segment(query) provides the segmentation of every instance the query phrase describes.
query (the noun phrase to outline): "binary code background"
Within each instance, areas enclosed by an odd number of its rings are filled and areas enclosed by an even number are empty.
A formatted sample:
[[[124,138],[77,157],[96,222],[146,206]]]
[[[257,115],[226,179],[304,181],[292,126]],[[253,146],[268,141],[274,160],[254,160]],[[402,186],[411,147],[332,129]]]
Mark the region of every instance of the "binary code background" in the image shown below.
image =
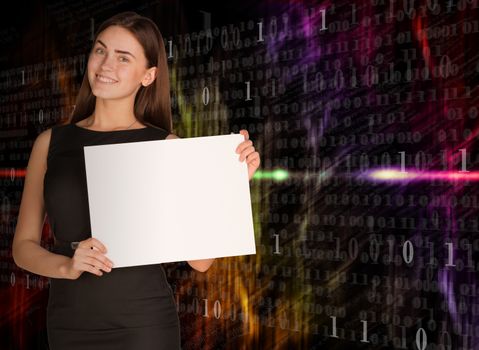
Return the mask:
[[[164,35],[169,64],[175,133],[182,138],[226,134],[247,128],[263,163],[250,184],[258,254],[218,259],[206,274],[194,271],[185,263],[165,264],[168,279],[173,288],[180,317],[183,349],[479,349],[479,289],[476,279],[479,268],[479,155],[478,151],[479,0],[464,0],[264,1],[199,2],[173,1],[82,1],[70,2],[60,1],[16,2],[2,9],[0,17],[0,163],[1,179],[0,284],[0,349],[48,349],[45,325],[48,279],[18,268],[12,260],[11,247],[29,154],[37,134],[69,117],[82,79],[94,31],[104,19],[128,9],[153,18]],[[54,240],[46,217],[41,245],[50,249]]]

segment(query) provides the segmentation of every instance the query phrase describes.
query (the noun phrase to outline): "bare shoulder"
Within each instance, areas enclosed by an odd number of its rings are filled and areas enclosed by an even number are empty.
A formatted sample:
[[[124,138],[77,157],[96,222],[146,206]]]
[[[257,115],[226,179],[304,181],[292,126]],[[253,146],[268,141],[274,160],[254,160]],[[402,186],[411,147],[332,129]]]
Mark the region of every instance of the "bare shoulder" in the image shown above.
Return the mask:
[[[50,143],[52,128],[48,128],[50,129],[45,130],[38,135],[35,141],[35,144],[37,144],[37,147],[44,148],[46,147],[48,151],[48,147]]]
[[[170,134],[165,138],[168,139],[177,139],[181,138],[176,135],[171,133],[172,134]]]
[[[34,142],[32,149],[31,156],[32,160],[37,162],[46,163],[46,159],[50,143],[52,130],[50,127],[49,129],[45,130],[39,134]]]

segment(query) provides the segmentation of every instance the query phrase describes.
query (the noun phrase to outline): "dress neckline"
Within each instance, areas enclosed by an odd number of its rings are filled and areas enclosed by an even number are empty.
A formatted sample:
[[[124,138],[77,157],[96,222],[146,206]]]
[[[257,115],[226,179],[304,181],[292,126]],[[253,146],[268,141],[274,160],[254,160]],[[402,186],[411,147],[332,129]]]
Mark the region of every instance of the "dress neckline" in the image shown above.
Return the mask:
[[[74,128],[84,130],[88,132],[99,133],[103,133],[108,134],[106,133],[125,132],[129,132],[139,130],[143,130],[149,128],[149,126],[148,125],[144,127],[140,128],[130,129],[116,130],[104,131],[88,129],[77,125],[76,123],[71,123],[71,126],[72,124]]]

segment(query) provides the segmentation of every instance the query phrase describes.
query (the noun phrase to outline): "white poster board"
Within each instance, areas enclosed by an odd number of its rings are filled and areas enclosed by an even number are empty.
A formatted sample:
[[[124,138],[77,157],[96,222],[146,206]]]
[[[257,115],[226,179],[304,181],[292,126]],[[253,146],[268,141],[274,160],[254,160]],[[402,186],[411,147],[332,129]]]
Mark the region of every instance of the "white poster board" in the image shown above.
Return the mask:
[[[240,162],[236,148],[245,138],[240,134],[135,142],[84,147],[92,237],[101,241],[108,249],[106,256],[115,263],[113,268],[171,262],[256,254],[248,174],[246,162]]]

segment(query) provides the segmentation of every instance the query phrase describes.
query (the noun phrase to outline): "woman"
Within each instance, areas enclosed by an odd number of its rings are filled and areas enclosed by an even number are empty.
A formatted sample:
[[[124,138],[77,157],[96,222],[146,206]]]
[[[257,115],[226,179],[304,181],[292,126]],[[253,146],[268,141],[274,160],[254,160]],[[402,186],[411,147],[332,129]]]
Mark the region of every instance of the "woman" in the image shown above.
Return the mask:
[[[64,125],[57,125],[41,133],[36,139],[30,156],[13,244],[13,257],[17,265],[24,269],[51,278],[47,313],[47,330],[51,349],[180,349],[180,327],[172,290],[167,281],[162,265],[158,264],[112,269],[114,263],[106,257],[107,249],[99,240],[91,237],[83,146],[177,138],[171,131],[172,121],[170,107],[168,74],[164,42],[154,22],[133,12],[125,12],[108,19],[97,31],[89,57],[88,65],[70,122]],[[247,161],[250,180],[260,163],[259,153],[254,150],[246,130],[240,130],[246,140],[238,145],[239,161]],[[40,246],[41,234],[46,211],[55,237],[55,243],[52,253]],[[214,259],[187,261],[194,269],[204,272],[210,267]]]

